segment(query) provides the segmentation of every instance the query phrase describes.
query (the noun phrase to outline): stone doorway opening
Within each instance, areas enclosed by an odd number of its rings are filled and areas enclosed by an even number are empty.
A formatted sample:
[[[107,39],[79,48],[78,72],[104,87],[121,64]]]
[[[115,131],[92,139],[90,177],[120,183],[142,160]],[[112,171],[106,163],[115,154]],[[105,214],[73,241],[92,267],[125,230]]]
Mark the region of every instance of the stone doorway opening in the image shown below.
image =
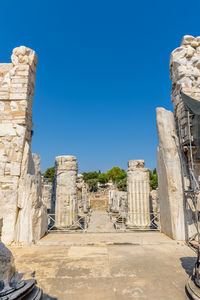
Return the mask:
[[[52,209],[48,215],[49,221],[48,232],[65,232],[69,233],[76,232],[100,232],[104,233],[109,232],[120,232],[160,230],[159,206],[156,192],[155,195],[150,193],[149,176],[149,171],[144,166],[144,161],[140,160],[130,161],[128,165],[127,178],[127,192],[119,191],[115,185],[109,186],[102,186],[92,192],[84,181],[82,174],[77,174],[78,168],[76,157],[67,155],[56,157],[55,172],[55,176],[51,193],[51,203]]]

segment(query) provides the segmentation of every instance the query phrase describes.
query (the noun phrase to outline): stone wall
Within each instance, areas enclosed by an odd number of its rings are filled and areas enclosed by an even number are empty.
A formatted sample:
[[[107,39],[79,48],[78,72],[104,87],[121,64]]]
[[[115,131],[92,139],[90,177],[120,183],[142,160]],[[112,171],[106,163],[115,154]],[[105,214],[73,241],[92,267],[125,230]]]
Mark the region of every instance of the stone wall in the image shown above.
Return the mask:
[[[200,101],[200,37],[195,38],[191,36],[184,36],[180,47],[175,49],[171,54],[170,59],[170,77],[172,82],[172,86],[171,97],[173,103],[174,109],[174,113],[177,127],[178,129],[178,121],[179,121],[183,138],[183,142],[188,139],[187,116],[187,111],[182,100],[181,91],[190,96]]]
[[[75,222],[76,224],[78,210],[77,187],[77,175],[78,167],[76,157],[68,155],[64,156],[60,156],[56,157],[55,170],[55,179],[54,183],[55,187],[55,224],[57,228],[66,228],[71,227]]]
[[[144,160],[132,160],[128,162],[127,181],[127,211],[128,209],[127,218],[127,224],[126,224],[128,228],[140,227],[142,228],[150,226],[150,213],[149,198],[150,194],[149,177],[149,173],[148,169],[144,168]]]
[[[34,241],[41,237],[46,230],[47,222],[45,208],[41,201],[41,183],[38,176],[40,172],[35,168],[34,161],[31,151],[32,127],[33,127],[32,118],[32,109],[37,61],[37,57],[34,51],[28,48],[23,46],[14,49],[11,57],[12,63],[6,64],[0,64],[0,218],[3,218],[2,239],[5,243],[11,243],[12,241],[27,242]],[[28,223],[28,227],[19,225]],[[30,229],[30,235],[26,231]],[[31,187],[34,181],[34,188]],[[24,196],[21,195],[22,190]]]

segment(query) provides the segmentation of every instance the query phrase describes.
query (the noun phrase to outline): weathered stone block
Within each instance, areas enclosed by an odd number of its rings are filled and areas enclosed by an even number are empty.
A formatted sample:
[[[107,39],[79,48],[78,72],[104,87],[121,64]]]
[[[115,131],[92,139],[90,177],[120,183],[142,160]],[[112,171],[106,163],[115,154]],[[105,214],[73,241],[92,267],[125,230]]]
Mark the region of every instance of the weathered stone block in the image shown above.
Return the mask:
[[[159,140],[158,157],[157,167],[158,171],[159,198],[160,202],[160,211],[161,227],[161,231],[173,239],[178,240],[185,240],[185,224],[184,201],[183,188],[181,172],[181,168],[179,152],[179,148],[178,137],[176,132],[175,123],[174,117],[172,112],[168,111],[163,108],[156,108],[157,118],[157,128]]]

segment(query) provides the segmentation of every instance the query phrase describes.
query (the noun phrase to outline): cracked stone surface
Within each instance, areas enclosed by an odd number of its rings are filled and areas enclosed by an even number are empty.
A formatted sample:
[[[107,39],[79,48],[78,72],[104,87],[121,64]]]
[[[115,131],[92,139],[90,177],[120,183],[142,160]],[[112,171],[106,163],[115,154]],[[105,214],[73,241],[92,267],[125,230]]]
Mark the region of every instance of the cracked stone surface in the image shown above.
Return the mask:
[[[30,278],[30,274],[34,272],[38,285],[50,296],[45,296],[44,299],[73,300],[88,300],[92,299],[99,300],[107,299],[111,300],[144,299],[166,300],[177,299],[175,300],[187,299],[185,293],[185,284],[192,269],[196,259],[195,253],[183,243],[178,243],[157,232],[121,233],[117,234],[109,233],[105,234],[101,233],[91,234],[50,234],[40,241],[40,245],[20,248],[12,248],[17,268],[26,276]],[[47,246],[41,242],[46,239],[54,241],[55,245]],[[111,245],[106,244],[106,241],[111,241],[115,237],[115,244]],[[71,242],[71,245],[58,245],[62,241]],[[73,245],[75,240],[80,245]],[[124,244],[119,245],[122,241],[122,235]],[[93,245],[88,244],[93,240]],[[132,245],[128,244],[130,242],[134,243]]]

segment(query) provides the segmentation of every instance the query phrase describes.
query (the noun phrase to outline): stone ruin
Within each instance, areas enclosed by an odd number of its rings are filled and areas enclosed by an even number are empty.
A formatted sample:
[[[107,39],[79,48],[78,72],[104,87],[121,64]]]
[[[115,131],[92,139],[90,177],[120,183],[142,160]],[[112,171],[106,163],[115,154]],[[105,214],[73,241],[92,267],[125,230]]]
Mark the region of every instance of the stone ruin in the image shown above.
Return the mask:
[[[3,220],[2,239],[5,243],[11,243],[12,241],[30,243],[36,241],[42,237],[47,229],[47,218],[46,207],[42,204],[40,164],[40,160],[39,156],[31,153],[31,143],[33,132],[32,113],[32,109],[35,81],[35,76],[37,64],[37,57],[34,51],[28,48],[22,46],[14,49],[11,57],[12,63],[0,64],[0,163],[1,167],[0,176],[0,216]]]
[[[108,207],[108,211],[114,213],[125,213],[126,211],[127,193],[127,192],[115,190],[116,189],[113,189],[109,190],[109,198]]]
[[[81,213],[89,213],[90,209],[90,199],[88,195],[88,186],[84,181],[83,175],[82,174],[78,174],[77,179],[77,186],[79,201],[79,207],[78,211]]]
[[[197,228],[196,211],[199,205],[199,180],[200,170],[199,163],[200,161],[199,132],[200,96],[200,37],[184,36],[182,40],[181,46],[173,51],[170,57],[170,75],[172,82],[171,98],[174,106],[174,114],[162,108],[157,108],[157,126],[159,139],[158,158],[158,169],[159,189],[161,224],[161,230],[170,237],[177,240],[188,240],[195,235]]]
[[[1,165],[0,186],[0,204],[4,209],[0,209],[0,217],[3,218],[2,239],[5,243],[19,242],[24,243],[29,243],[36,242],[47,232],[47,213],[55,213],[55,226],[58,228],[69,228],[74,229],[81,214],[89,214],[90,208],[90,199],[95,203],[96,198],[88,193],[88,186],[84,183],[82,174],[77,175],[78,168],[75,156],[62,156],[56,157],[55,172],[55,176],[53,184],[45,179],[41,179],[40,164],[40,156],[31,153],[31,142],[33,133],[32,114],[32,109],[37,61],[37,57],[34,51],[28,48],[22,46],[13,50],[12,63],[6,64],[0,64],[0,161]],[[126,192],[111,191],[108,201],[107,193],[99,196],[104,197],[105,206],[109,201],[109,211],[125,215],[126,217],[128,226],[146,226],[149,222],[149,217],[138,223],[134,219],[133,215],[137,212],[138,214],[147,213],[145,204],[146,194],[138,196],[138,192],[142,187],[139,185],[137,177],[146,174],[146,169],[136,168],[135,172],[130,164],[128,172],[128,197]],[[146,183],[147,185],[149,180],[144,179]],[[146,190],[147,195],[150,190]],[[141,206],[137,207],[139,202]]]
[[[0,299],[2,300],[6,300],[10,299],[15,300],[19,299],[28,300],[38,300],[42,299],[42,291],[38,286],[37,288],[35,279],[26,280],[22,280],[20,275],[16,272],[13,255],[12,254],[5,246],[1,241],[0,243],[0,295]]]
[[[144,228],[150,226],[150,208],[149,204],[150,190],[149,173],[148,169],[144,168],[144,160],[132,160],[128,162],[127,181],[127,219],[126,226],[129,228],[138,228],[136,227]]]
[[[55,187],[55,226],[58,228],[66,228],[71,226],[76,223],[78,216],[78,209],[77,186],[77,174],[78,168],[77,161],[75,156],[65,155],[67,156],[60,156],[56,157],[55,170],[55,179],[54,183]]]
[[[48,179],[46,178],[42,178],[42,199],[43,203],[46,207],[47,208],[47,212],[50,213],[52,212],[52,182]]]
[[[43,294],[41,289],[36,286],[36,282],[34,279],[28,280],[22,280],[22,274],[17,273],[16,269],[13,256],[9,249],[2,243],[0,238],[0,300],[6,300],[10,299],[15,300],[19,299],[28,300],[38,300],[42,299]],[[2,219],[0,219],[0,233],[3,225]]]
[[[157,126],[159,139],[158,156],[158,173],[161,225],[161,231],[176,240],[186,240],[188,244],[196,250],[198,256],[193,275],[189,280],[186,286],[186,289],[191,299],[200,299],[200,252],[199,243],[200,239],[199,232],[200,190],[199,182],[200,178],[200,95],[200,37],[184,36],[182,40],[181,46],[173,51],[170,57],[170,77],[172,81],[172,86],[171,97],[174,108],[174,114],[162,108],[157,108]]]
[[[160,229],[160,207],[158,195],[158,190],[154,190],[150,191],[149,169],[144,168],[144,160],[132,160],[128,162],[127,179],[127,192],[118,191],[117,189],[111,189],[109,192],[109,200],[108,211],[111,217],[111,219],[114,223],[116,228],[125,230],[125,228],[129,230],[146,229]],[[121,225],[125,225],[125,227]]]

